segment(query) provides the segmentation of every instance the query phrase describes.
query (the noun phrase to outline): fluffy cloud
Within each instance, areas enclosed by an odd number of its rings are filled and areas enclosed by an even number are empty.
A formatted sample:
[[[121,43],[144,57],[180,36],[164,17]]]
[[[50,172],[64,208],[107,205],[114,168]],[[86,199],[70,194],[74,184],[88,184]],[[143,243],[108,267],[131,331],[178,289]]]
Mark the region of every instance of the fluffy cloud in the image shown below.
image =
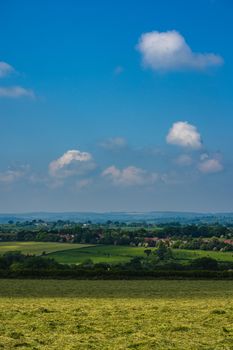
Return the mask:
[[[101,144],[102,147],[107,149],[112,150],[120,149],[126,147],[127,143],[127,141],[122,137],[117,137],[113,138],[110,138],[103,142]]]
[[[166,138],[167,143],[177,145],[184,147],[195,149],[200,149],[202,146],[201,136],[194,125],[192,125],[187,122],[184,122],[180,121],[175,123],[174,123],[170,130],[169,130],[168,134]]]
[[[193,52],[191,48],[187,44],[183,36],[177,31],[173,30],[173,31],[162,32],[154,31],[146,33],[141,35],[137,48],[142,55],[143,62],[144,66],[148,67],[156,71],[168,71],[186,69],[202,70],[211,66],[218,66],[224,63],[221,56],[211,53],[199,53]]]
[[[127,167],[121,170],[114,166],[110,166],[102,172],[102,176],[105,177],[109,178],[115,185],[128,186],[133,186],[140,185],[138,186],[146,185],[150,185],[154,183],[158,180],[158,174],[154,173],[150,173],[143,169],[132,166]]]
[[[30,89],[26,89],[20,86],[15,86],[11,87],[0,87],[0,97],[13,98],[27,97],[31,98],[35,98],[35,96],[34,92]]]
[[[12,66],[5,62],[1,61],[0,62],[0,78],[4,77],[8,75],[13,72],[14,72],[14,68]]]
[[[215,173],[220,172],[223,170],[223,166],[220,160],[216,157],[209,158],[208,154],[202,154],[200,158],[201,160],[201,161],[198,165],[198,169],[203,173]]]
[[[58,177],[62,178],[70,176],[77,174],[78,175],[85,173],[93,169],[94,169],[95,165],[92,159],[92,155],[90,153],[86,152],[81,152],[78,150],[70,150],[66,152],[61,156],[61,157],[53,161],[49,164],[49,171],[50,175],[54,177]]]

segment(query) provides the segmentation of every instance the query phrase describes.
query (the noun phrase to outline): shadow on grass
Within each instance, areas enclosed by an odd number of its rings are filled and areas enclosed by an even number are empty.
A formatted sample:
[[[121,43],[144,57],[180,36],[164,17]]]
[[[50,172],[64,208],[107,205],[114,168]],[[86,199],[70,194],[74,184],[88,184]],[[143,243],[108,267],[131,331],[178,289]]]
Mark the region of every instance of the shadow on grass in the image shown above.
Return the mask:
[[[233,298],[233,281],[203,280],[197,280],[193,281],[185,280],[148,280],[112,281],[100,280],[96,281],[90,280],[36,280],[0,279],[0,298],[80,298],[124,298],[128,299],[133,298],[154,299],[194,299],[217,298],[221,299],[226,298]]]

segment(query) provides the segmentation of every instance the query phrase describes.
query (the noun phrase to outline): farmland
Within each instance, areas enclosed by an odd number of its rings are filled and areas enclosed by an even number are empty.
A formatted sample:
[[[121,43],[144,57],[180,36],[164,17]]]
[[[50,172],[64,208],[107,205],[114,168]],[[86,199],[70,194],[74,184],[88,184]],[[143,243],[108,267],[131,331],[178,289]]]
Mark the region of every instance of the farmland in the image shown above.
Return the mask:
[[[9,251],[20,251],[25,254],[30,254],[41,255],[44,251],[48,257],[53,258],[60,263],[75,264],[81,263],[87,259],[91,259],[95,263],[103,262],[112,263],[122,263],[130,261],[133,257],[140,256],[145,256],[144,247],[115,246],[109,245],[72,244],[70,243],[44,242],[0,242],[0,255],[1,255]],[[173,249],[173,256],[178,262],[183,263],[198,258],[206,256],[213,258],[219,261],[233,261],[233,252],[220,252],[196,250]]]
[[[65,251],[65,250],[52,253],[47,256],[52,257],[57,261],[61,263],[78,263],[83,261],[88,258],[92,259],[94,263],[103,262],[116,263],[129,261],[132,258],[136,256],[145,256],[144,252],[145,248],[143,247],[114,246],[107,246],[102,245],[96,246],[85,247],[81,249],[76,249]],[[173,252],[174,258],[179,261],[184,263],[191,260],[205,256],[213,258],[220,261],[233,261],[233,256],[232,252],[215,252],[211,251],[191,250],[186,250],[174,249]]]
[[[77,349],[112,349],[119,350],[124,349],[191,350],[232,350],[233,334],[232,320],[233,316],[233,281],[97,281],[13,280],[0,280],[0,348],[6,350],[17,349],[64,349],[68,350]]]
[[[47,255],[49,253],[56,252],[64,250],[68,251],[68,250],[82,247],[86,247],[90,245],[86,244],[87,245],[81,244],[71,244],[67,243],[45,242],[1,242],[0,245],[0,255],[10,251],[20,251],[25,254],[30,254],[41,255],[44,251]]]

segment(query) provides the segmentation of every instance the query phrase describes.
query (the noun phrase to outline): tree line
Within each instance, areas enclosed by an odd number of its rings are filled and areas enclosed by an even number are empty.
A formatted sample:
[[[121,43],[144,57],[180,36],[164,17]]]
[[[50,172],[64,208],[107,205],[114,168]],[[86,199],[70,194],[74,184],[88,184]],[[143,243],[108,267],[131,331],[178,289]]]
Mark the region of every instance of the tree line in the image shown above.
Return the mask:
[[[218,262],[217,260],[207,257],[195,259],[185,264],[182,264],[173,259],[172,252],[162,241],[156,250],[145,249],[145,257],[133,257],[129,262],[115,264],[103,263],[94,263],[90,258],[77,265],[60,264],[53,259],[44,256],[26,255],[19,252],[9,252],[0,257],[0,278],[63,278],[92,279],[112,279],[157,278],[223,278],[233,279],[233,263],[229,262]]]

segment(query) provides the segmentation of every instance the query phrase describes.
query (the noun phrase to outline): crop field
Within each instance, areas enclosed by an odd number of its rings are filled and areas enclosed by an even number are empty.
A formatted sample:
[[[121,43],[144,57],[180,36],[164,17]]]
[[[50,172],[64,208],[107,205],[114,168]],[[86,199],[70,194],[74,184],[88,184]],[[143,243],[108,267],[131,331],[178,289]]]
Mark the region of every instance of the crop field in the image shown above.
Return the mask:
[[[22,251],[20,252],[26,254],[30,254],[41,255],[44,251],[46,254],[48,253],[60,251],[64,250],[69,251],[67,250],[72,249],[89,246],[90,245],[65,243],[47,242],[1,242],[0,245],[0,255],[10,251]]]
[[[10,350],[15,349],[73,350],[86,349],[113,350],[137,349],[152,350],[233,350],[233,281],[137,281],[109,281],[9,280],[0,280],[0,349]]]

